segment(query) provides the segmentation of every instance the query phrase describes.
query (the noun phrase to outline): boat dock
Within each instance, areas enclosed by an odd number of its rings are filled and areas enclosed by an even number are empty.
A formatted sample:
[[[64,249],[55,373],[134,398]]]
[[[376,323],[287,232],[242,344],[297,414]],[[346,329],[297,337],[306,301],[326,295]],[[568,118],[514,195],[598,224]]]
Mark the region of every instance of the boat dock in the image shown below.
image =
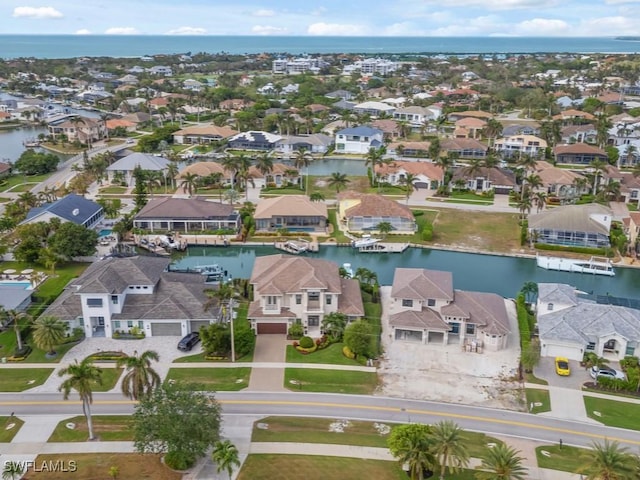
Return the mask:
[[[615,274],[611,260],[607,258],[597,257],[592,257],[588,260],[580,260],[568,258],[545,256],[536,255],[537,266],[544,269],[550,270],[579,273],[585,273],[597,275],[614,276]]]
[[[409,247],[409,243],[393,243],[377,242],[377,243],[359,247],[357,247],[359,253],[402,253]]]
[[[317,241],[312,241],[304,239],[300,239],[296,240],[288,240],[283,242],[281,241],[274,243],[274,248],[292,254],[300,254],[306,252],[318,252],[319,248]]]

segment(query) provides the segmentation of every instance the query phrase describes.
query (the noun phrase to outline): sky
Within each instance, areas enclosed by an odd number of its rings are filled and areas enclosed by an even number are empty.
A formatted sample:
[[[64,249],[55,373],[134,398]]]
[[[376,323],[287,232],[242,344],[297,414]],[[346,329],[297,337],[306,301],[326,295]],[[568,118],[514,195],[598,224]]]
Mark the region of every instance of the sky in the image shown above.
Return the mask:
[[[4,34],[195,35],[278,35],[339,36],[599,36],[640,35],[640,0],[318,0],[314,2],[297,0],[100,0],[46,0],[42,3],[26,0],[0,0],[0,33]]]

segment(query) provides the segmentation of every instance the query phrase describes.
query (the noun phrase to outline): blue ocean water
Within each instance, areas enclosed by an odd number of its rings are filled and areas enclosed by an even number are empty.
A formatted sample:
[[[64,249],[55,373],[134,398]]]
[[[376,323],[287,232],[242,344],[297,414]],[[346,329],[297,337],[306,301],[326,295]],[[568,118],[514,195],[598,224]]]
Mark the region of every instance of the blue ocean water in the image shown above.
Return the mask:
[[[298,55],[308,53],[355,53],[374,54],[379,53],[472,54],[556,52],[561,53],[640,53],[640,41],[617,40],[613,37],[359,37],[275,36],[142,36],[90,35],[86,36],[70,35],[0,35],[0,58],[6,59],[24,57],[47,58],[70,58],[84,56],[132,57],[145,55],[206,52],[211,53],[227,52],[232,54],[283,53]]]

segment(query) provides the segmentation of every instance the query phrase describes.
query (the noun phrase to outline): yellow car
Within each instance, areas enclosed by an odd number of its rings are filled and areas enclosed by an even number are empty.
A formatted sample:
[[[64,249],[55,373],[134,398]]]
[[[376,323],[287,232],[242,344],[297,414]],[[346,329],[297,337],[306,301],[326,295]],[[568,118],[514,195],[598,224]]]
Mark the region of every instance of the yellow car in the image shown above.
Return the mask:
[[[564,357],[556,357],[555,360],[555,365],[556,373],[561,376],[569,376],[571,372],[570,373],[570,368],[568,359]]]

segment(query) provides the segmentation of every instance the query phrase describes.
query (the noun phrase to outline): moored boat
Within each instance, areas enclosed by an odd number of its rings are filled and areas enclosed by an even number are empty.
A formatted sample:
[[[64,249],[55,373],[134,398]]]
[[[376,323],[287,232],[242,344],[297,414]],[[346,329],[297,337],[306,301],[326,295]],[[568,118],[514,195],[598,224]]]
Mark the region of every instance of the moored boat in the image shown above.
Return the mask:
[[[557,257],[545,256],[536,255],[537,267],[551,270],[580,273],[586,273],[598,275],[614,276],[615,274],[612,263],[609,259],[600,257],[592,257],[588,260],[581,260]]]

